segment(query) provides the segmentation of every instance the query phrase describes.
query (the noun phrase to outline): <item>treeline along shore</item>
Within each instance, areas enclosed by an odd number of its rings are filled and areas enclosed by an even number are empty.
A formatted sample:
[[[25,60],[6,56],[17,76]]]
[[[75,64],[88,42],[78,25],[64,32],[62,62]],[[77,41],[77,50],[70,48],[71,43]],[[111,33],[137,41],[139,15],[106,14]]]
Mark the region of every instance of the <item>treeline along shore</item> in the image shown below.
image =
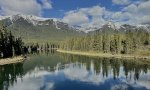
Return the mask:
[[[149,32],[145,31],[141,29],[137,29],[133,30],[129,29],[127,30],[122,31],[114,30],[104,30],[91,33],[88,33],[88,34],[84,36],[76,37],[69,39],[67,39],[61,43],[59,52],[69,53],[74,54],[79,54],[91,56],[95,56],[110,57],[117,57],[119,56],[129,58],[127,57],[132,57],[132,58],[136,57],[145,58],[149,58],[150,54],[150,36]]]
[[[58,49],[57,52],[69,54],[78,55],[86,56],[93,57],[109,58],[124,59],[128,60],[126,59],[133,60],[140,60],[138,59],[143,60],[150,62],[150,56],[146,56],[134,55],[120,54],[115,54],[107,53],[93,52],[78,51],[70,51]]]
[[[16,38],[16,37],[12,35],[12,33],[7,30],[6,27],[1,24],[0,25],[0,57],[2,58],[6,58],[16,56],[18,56],[22,54],[22,49],[24,46],[23,47],[23,42],[21,38],[19,37]]]
[[[22,39],[19,37],[17,37],[13,36],[11,32],[6,29],[7,27],[3,25],[0,23],[0,65],[3,65],[13,63],[19,62],[23,61],[24,57],[20,55],[24,54],[23,53],[23,49],[24,47]]]
[[[24,43],[21,37],[16,37],[12,35],[11,31],[7,30],[7,27],[5,26],[1,23],[0,24],[0,65],[8,64],[13,63],[21,62],[26,58],[26,54],[31,53],[38,52],[40,50],[47,51],[51,49],[54,49],[59,48],[59,45],[51,43],[41,44],[35,43],[37,44],[32,43],[34,44],[27,45]]]

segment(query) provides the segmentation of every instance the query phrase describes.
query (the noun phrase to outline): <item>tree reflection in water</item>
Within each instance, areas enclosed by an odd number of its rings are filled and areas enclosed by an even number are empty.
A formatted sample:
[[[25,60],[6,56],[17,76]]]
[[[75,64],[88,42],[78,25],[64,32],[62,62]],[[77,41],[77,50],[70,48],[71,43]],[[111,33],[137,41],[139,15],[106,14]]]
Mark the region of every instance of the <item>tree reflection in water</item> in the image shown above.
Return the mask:
[[[0,69],[0,90],[14,90],[19,87],[24,90],[29,89],[29,90],[38,89],[44,90],[50,86],[49,90],[52,86],[54,90],[65,89],[65,90],[75,88],[72,90],[76,89],[79,89],[80,86],[84,86],[81,88],[86,90],[93,89],[110,89],[114,90],[121,89],[125,90],[126,89],[139,89],[134,86],[135,84],[145,90],[150,88],[147,84],[149,84],[150,82],[150,66],[149,64],[142,61],[132,60],[128,60],[109,58],[111,59],[105,58],[93,58],[84,56],[80,56],[65,54],[56,53],[56,54],[52,52],[53,53],[49,55],[47,52],[45,56],[42,55],[44,54],[35,54],[31,57],[37,57],[35,59],[31,58],[32,60],[27,61],[24,63],[16,64],[1,66]],[[37,87],[32,87],[32,88],[27,84],[32,84]],[[74,86],[74,85],[78,85],[79,86]],[[21,79],[21,81],[17,81]]]
[[[11,84],[11,87],[16,81],[17,83],[17,78],[22,78],[23,76],[23,63],[19,63],[21,64],[14,64],[2,66],[0,66],[0,90],[8,90],[8,88]]]

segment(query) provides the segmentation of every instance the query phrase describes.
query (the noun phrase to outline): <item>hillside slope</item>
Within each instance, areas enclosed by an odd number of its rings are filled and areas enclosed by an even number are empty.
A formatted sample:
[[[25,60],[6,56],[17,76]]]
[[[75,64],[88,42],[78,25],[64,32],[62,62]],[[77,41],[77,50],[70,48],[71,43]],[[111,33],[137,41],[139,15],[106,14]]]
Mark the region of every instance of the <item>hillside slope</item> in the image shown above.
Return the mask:
[[[53,42],[58,42],[65,39],[65,38],[77,36],[81,35],[84,33],[78,31],[72,27],[65,23],[60,21],[61,20],[46,18],[42,18],[30,15],[14,15],[12,16],[6,16],[1,18],[1,22],[10,30],[11,30],[14,35],[18,37],[22,37],[25,42],[28,43],[34,43],[39,42],[37,43]]]

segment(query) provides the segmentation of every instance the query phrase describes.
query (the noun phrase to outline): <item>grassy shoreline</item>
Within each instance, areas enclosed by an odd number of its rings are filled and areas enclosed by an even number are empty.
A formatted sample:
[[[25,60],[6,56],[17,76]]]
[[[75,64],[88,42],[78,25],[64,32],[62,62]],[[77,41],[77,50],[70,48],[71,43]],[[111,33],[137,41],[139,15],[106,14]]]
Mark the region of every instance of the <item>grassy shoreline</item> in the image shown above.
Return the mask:
[[[88,52],[76,51],[72,51],[60,50],[61,49],[57,50],[57,52],[70,54],[79,55],[87,56],[94,57],[98,57],[109,58],[113,58],[126,59],[145,59],[150,60],[150,56],[146,56],[134,55],[129,55],[117,54],[113,54],[115,55],[108,53],[102,53],[92,52]]]
[[[8,64],[17,63],[23,62],[25,60],[23,56],[15,56],[17,57],[10,58],[0,59],[0,65],[4,65]]]

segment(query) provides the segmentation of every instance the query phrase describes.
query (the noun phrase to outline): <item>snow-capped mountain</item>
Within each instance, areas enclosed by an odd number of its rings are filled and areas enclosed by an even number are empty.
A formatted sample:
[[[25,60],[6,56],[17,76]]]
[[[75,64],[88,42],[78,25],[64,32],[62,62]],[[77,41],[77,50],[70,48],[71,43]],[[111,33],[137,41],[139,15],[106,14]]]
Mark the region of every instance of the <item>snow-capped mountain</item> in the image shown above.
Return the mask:
[[[114,23],[110,21],[110,22],[103,24],[99,25],[95,24],[97,25],[92,24],[88,25],[74,26],[73,27],[81,31],[83,31],[87,33],[90,32],[98,30],[104,28],[110,28],[114,30],[118,30],[119,29],[121,25],[116,23]]]
[[[133,30],[143,30],[149,32],[150,32],[150,25],[134,25],[124,24],[122,25],[117,23],[111,22],[109,22],[99,27],[95,27],[93,26],[92,28],[92,26],[89,28],[85,28],[85,31],[90,32],[96,31],[109,30],[115,30],[120,31]]]
[[[26,21],[31,24],[35,26],[47,26],[45,25],[49,26],[47,25],[53,26],[57,29],[62,29],[62,27],[66,29],[66,28],[69,29],[77,31],[82,31],[87,33],[93,31],[101,30],[104,29],[119,30],[123,31],[127,29],[143,29],[149,32],[150,32],[150,25],[132,25],[126,24],[122,25],[117,23],[115,23],[111,21],[110,21],[107,23],[103,25],[85,25],[81,26],[77,25],[72,26],[68,24],[63,22],[62,20],[54,18],[45,18],[36,16],[30,15],[16,14],[18,15],[6,16],[0,16],[0,20],[2,21],[3,20],[8,24],[9,22],[9,25],[16,22],[17,21],[21,19]]]
[[[61,21],[61,20],[54,18],[44,18],[31,15],[27,15],[17,14],[18,15],[6,16],[0,16],[0,22],[2,22],[4,26],[5,26],[10,30],[11,30],[14,35],[17,36],[25,38],[27,40],[29,36],[29,39],[41,39],[46,38],[47,40],[52,39],[54,40],[55,37],[55,39],[57,38],[58,40],[62,40],[64,38],[72,36],[80,35],[82,32],[77,31],[77,30],[68,24]]]
[[[26,15],[18,14],[17,15],[7,16],[0,16],[0,20],[8,19],[13,22],[21,18],[24,18],[22,19],[26,20],[31,23],[35,24],[36,22],[34,21],[39,21],[43,20],[41,21],[46,20],[44,18],[40,18],[35,16],[30,15]]]
[[[19,19],[19,18],[23,18],[25,20],[30,21],[28,22],[35,24],[33,25],[37,24],[38,21],[43,21],[47,20],[52,19],[55,21],[58,21],[54,18],[46,18],[38,17],[33,15],[29,15],[17,14],[18,15],[6,16],[0,16],[0,20],[9,19],[12,21],[15,21]]]
[[[2,21],[6,24],[11,25],[9,24],[15,23],[19,21],[21,24],[22,21],[26,21],[26,22],[35,26],[43,26],[47,25],[48,26],[53,26],[57,29],[63,29],[61,28],[66,29],[74,30],[79,31],[77,29],[72,26],[68,25],[70,24],[65,23],[59,19],[53,18],[45,18],[32,15],[28,15],[18,14],[17,15],[7,16],[0,16],[0,21]]]

